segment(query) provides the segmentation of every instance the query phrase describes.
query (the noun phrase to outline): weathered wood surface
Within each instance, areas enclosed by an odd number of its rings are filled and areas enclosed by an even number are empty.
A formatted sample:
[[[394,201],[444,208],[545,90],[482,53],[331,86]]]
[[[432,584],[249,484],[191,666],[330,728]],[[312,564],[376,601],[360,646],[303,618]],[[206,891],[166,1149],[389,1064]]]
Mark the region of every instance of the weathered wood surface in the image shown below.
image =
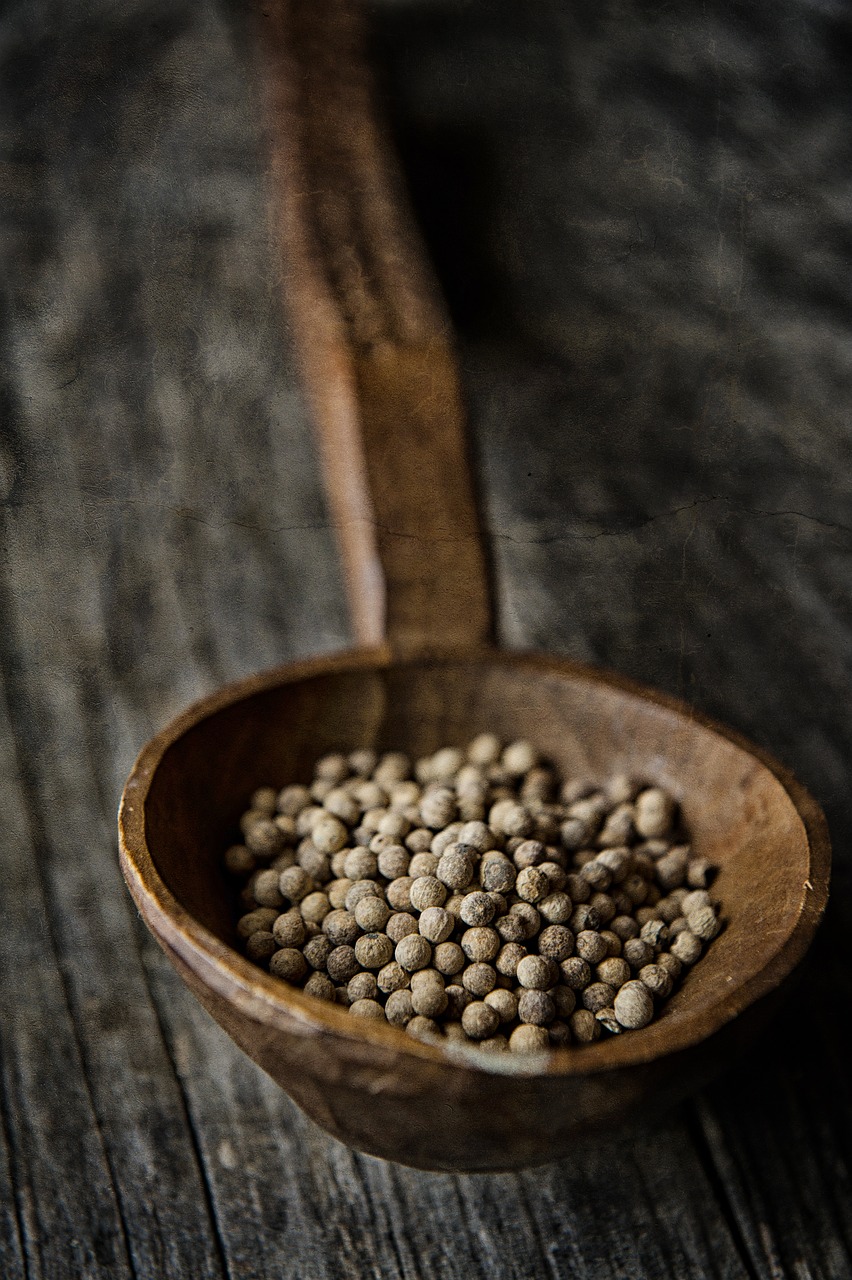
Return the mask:
[[[505,640],[599,661],[686,697],[778,753],[825,804],[835,841],[834,899],[806,986],[747,1061],[662,1126],[528,1175],[463,1178],[419,1174],[354,1155],[322,1136],[221,1034],[186,993],[135,918],[115,864],[114,805],[137,746],[183,704],[229,677],[347,641],[342,590],[305,415],[267,255],[260,110],[241,5],[85,2],[71,8],[10,4],[3,12],[4,362],[2,628],[2,927],[0,934],[0,1273],[6,1277],[713,1277],[817,1279],[852,1276],[852,1094],[842,1038],[851,998],[849,804],[852,537],[849,413],[851,28],[847,11],[828,2],[661,7],[413,2],[376,9],[375,36],[415,197],[456,314]]]

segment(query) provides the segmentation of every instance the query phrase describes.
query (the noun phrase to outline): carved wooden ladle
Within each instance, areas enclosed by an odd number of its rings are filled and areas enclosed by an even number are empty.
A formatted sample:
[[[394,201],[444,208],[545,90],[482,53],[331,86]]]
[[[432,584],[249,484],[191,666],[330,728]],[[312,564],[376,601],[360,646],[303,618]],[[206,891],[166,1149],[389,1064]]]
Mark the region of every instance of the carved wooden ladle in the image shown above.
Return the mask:
[[[326,1130],[361,1150],[423,1168],[469,1170],[519,1168],[570,1153],[579,1135],[675,1100],[713,1074],[755,1029],[810,943],[827,899],[830,845],[820,808],[784,768],[740,737],[681,704],[612,675],[546,656],[503,652],[491,644],[490,594],[467,457],[459,381],[445,317],[429,277],[373,110],[357,12],[341,0],[271,0],[260,16],[272,125],[272,183],[282,270],[346,579],[356,650],[279,667],[225,688],[195,704],[144,747],[125,786],[119,817],[122,870],[144,920],[191,990],[234,1040]],[[482,731],[531,739],[565,776],[631,773],[669,789],[678,798],[696,849],[719,867],[715,888],[727,926],[648,1028],[535,1058],[423,1043],[384,1023],[353,1018],[341,1007],[317,1001],[248,962],[237,950],[233,897],[221,860],[249,796],[258,783],[306,780],[318,755],[365,745],[423,755],[443,745],[462,745]]]

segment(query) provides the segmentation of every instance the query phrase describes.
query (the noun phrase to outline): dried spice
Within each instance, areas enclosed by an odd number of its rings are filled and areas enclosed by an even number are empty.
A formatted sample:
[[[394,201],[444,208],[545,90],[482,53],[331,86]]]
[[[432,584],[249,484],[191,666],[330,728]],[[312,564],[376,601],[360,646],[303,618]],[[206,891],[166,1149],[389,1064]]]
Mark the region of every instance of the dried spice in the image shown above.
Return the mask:
[[[693,855],[673,796],[621,774],[595,785],[583,779],[561,780],[526,740],[502,745],[494,735],[481,734],[464,751],[450,746],[415,762],[399,752],[380,755],[368,749],[327,755],[317,762],[310,785],[261,786],[252,795],[239,824],[244,840],[226,850],[224,865],[240,886],[243,910],[236,927],[248,957],[314,998],[339,1003],[356,1017],[385,1021],[421,1039],[469,1043],[489,1052],[537,1053],[640,1029],[652,1021],[684,970],[695,964],[721,927],[718,909],[707,890],[713,870],[706,858]]]

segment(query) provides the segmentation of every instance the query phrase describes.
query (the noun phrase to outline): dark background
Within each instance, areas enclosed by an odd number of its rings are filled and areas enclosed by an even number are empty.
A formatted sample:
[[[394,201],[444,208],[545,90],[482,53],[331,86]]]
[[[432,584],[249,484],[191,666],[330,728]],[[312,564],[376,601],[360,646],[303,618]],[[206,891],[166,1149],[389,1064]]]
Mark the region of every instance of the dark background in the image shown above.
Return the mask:
[[[852,1099],[843,1036],[850,1009],[850,685],[852,290],[852,12],[835,0],[677,3],[385,0],[372,8],[374,52],[415,205],[456,322],[504,645],[538,647],[601,663],[681,696],[745,732],[792,767],[826,807],[835,846],[834,901],[805,984],[755,1051],[720,1083],[655,1127],[527,1175],[466,1178],[418,1174],[356,1156],[323,1136],[231,1045],[182,988],[136,919],[116,866],[113,811],[138,746],[189,700],[242,673],[349,642],[341,586],[267,234],[263,116],[245,6],[225,0],[132,0],[57,6],[29,1],[0,9],[3,370],[0,760],[3,770],[0,960],[0,1275],[28,1277],[768,1277],[852,1277]]]

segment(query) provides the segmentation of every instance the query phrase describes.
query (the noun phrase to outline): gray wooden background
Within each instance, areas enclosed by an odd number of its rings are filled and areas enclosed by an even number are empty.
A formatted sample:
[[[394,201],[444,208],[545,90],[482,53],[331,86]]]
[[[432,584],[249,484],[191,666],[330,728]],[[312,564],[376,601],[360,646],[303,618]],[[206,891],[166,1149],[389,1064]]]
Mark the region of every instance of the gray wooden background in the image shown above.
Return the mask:
[[[7,0],[0,13],[3,264],[2,593],[0,1039],[0,1271],[3,1280],[108,1277],[268,1280],[279,1277],[713,1277],[814,1280],[852,1276],[852,1090],[843,1034],[850,1016],[850,707],[852,547],[852,14],[843,0],[689,0],[632,5],[626,0],[385,0],[373,9],[375,50],[412,192],[456,319],[505,645],[539,647],[606,664],[681,696],[746,732],[793,767],[826,807],[835,844],[834,898],[805,986],[746,1061],[663,1123],[524,1176],[434,1177],[360,1157],[322,1136],[225,1038],[183,989],[137,920],[116,869],[114,815],[122,783],[140,743],[189,700],[242,673],[348,642],[339,576],[266,236],[262,121],[245,8],[234,0],[79,0],[72,5]]]

